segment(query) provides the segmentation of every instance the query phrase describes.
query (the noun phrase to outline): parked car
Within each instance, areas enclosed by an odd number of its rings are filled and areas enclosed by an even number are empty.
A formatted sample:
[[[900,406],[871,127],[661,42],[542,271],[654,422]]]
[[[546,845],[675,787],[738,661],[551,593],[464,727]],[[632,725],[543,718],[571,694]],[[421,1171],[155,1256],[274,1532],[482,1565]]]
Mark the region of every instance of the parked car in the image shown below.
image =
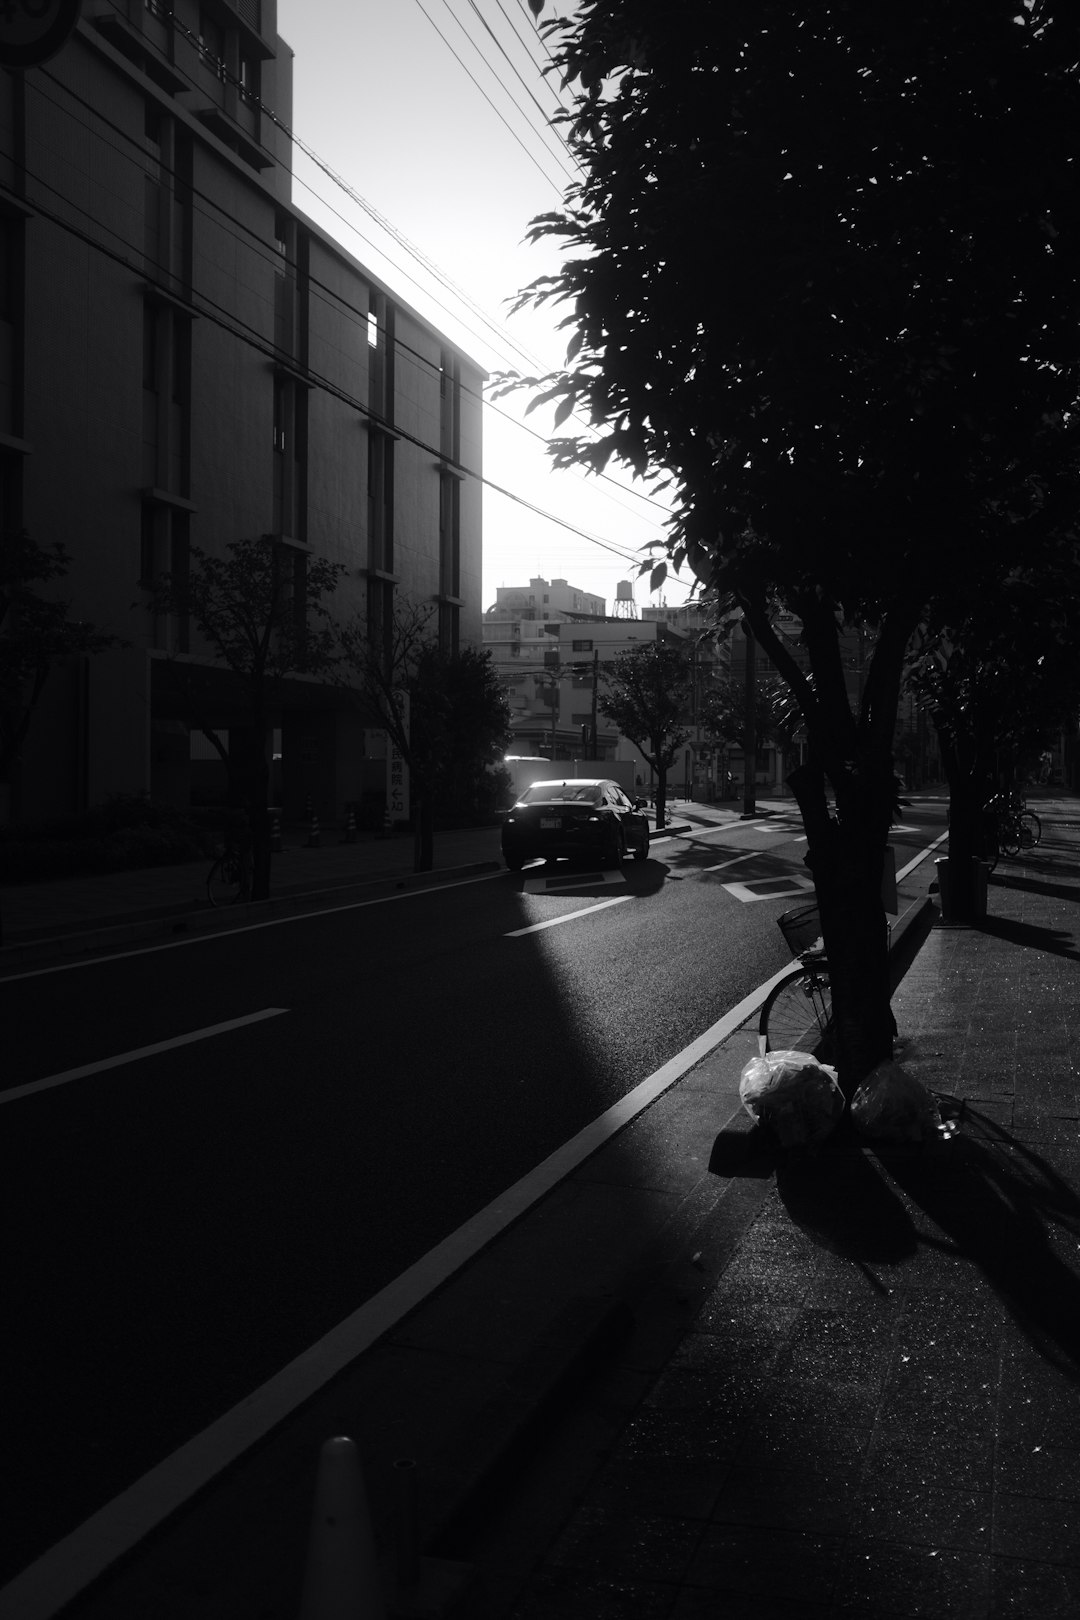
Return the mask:
[[[639,862],[648,859],[650,829],[643,798],[632,801],[614,780],[577,778],[570,780],[533,782],[507,813],[502,828],[502,851],[508,867],[516,872],[531,858],[590,858],[606,865],[618,865],[630,849]]]

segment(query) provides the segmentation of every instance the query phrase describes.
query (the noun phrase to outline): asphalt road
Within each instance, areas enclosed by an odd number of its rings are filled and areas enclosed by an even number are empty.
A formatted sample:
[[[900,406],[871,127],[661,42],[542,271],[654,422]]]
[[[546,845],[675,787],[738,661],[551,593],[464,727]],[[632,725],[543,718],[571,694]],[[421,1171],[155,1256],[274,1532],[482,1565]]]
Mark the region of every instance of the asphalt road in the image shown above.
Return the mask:
[[[544,867],[381,897],[366,904],[0,984],[7,1053],[0,1166],[7,1205],[4,1295],[16,1356],[7,1384],[3,1580],[277,1370],[694,1039],[789,960],[775,920],[806,876],[797,824],[772,820],[657,841],[650,861],[549,886]],[[896,838],[899,866],[942,831],[943,807],[918,806]],[[922,892],[933,868],[927,861],[910,882]],[[41,1088],[39,1082],[106,1065]],[[140,1048],[180,1041],[132,1060]],[[207,1035],[217,1024],[254,1019]]]

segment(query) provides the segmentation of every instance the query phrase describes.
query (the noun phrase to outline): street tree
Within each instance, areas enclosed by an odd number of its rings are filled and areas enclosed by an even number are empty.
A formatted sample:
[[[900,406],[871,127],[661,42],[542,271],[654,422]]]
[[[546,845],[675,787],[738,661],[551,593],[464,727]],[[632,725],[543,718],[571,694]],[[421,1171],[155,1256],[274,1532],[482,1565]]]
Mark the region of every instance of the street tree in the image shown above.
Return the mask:
[[[597,701],[598,710],[624,735],[631,740],[657,775],[656,826],[662,829],[666,824],[667,774],[676,761],[678,750],[691,735],[688,723],[693,695],[693,672],[684,646],[652,641],[619,653],[601,671],[602,688]]]
[[[426,604],[404,601],[397,603],[386,636],[373,636],[359,619],[340,628],[341,679],[372,725],[387,732],[408,768],[414,836],[414,870],[423,872],[433,867],[436,813],[465,813],[484,804],[492,770],[502,758],[512,737],[510,705],[489,653],[467,646],[455,651],[443,647],[433,629],[434,610]]]
[[[1026,764],[1042,749],[1047,734],[1063,726],[1074,727],[1080,710],[1080,569],[1075,545],[1062,547],[1058,567],[1031,572],[1020,560],[997,593],[970,604],[951,623],[944,617],[923,627],[914,647],[907,683],[936,729],[950,792],[950,872],[954,853],[966,860],[987,854],[984,806],[992,793],[1013,787]],[[971,915],[971,895],[962,890],[952,905],[958,919]]]
[[[150,590],[153,612],[190,617],[209,654],[235,678],[227,727],[216,718],[221,706],[220,689],[208,682],[201,661],[170,657],[167,667],[188,728],[202,732],[226,766],[230,802],[247,815],[251,844],[251,898],[266,899],[270,891],[272,832],[269,813],[271,774],[272,725],[290,678],[331,679],[336,668],[339,649],[324,598],[334,594],[344,566],[296,552],[268,535],[228,542],[222,556],[192,545],[184,573],[163,574]]]
[[[1080,117],[1074,17],[1059,0],[916,0],[900,9],[844,0],[826,7],[792,7],[784,0],[670,0],[583,0],[571,15],[542,25],[570,104],[558,117],[584,176],[567,190],[564,207],[533,222],[531,235],[565,245],[563,269],[526,287],[518,303],[562,303],[570,336],[565,367],[545,378],[506,379],[555,407],[555,428],[579,412],[595,431],[553,440],[554,465],[602,468],[611,457],[670,483],[674,513],[650,581],[683,564],[735,606],[795,696],[805,724],[809,760],[789,778],[803,814],[831,966],[841,1082],[847,1092],[893,1049],[882,877],[894,796],[892,741],[907,647],[935,600],[997,590],[1015,556],[1037,558],[1077,510],[1078,476]],[[857,702],[847,697],[841,636],[857,625],[871,643]],[[799,619],[808,668],[802,669],[775,628],[781,608]]]
[[[91,656],[122,644],[119,638],[98,630],[94,625],[70,618],[70,604],[53,593],[69,569],[71,560],[63,545],[41,546],[24,530],[5,530],[0,537],[0,787],[9,788],[39,702],[51,672],[70,657]]]
[[[703,689],[699,702],[699,718],[702,728],[710,738],[746,750],[748,745],[745,682],[725,671],[712,678]],[[754,740],[771,742],[786,754],[791,750],[802,727],[802,714],[792,699],[789,687],[777,675],[758,674],[754,686]]]

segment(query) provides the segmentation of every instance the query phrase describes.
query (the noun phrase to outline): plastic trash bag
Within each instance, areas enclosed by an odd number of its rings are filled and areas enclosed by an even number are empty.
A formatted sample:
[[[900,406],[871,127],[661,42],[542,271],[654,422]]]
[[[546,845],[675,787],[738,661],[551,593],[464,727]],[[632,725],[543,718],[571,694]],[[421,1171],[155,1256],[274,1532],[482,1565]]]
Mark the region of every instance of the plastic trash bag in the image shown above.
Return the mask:
[[[851,1104],[852,1119],[860,1132],[870,1139],[897,1142],[921,1142],[941,1131],[941,1119],[934,1097],[921,1082],[908,1074],[895,1062],[887,1061],[878,1065],[857,1089]]]
[[[783,1147],[813,1146],[831,1133],[844,1110],[844,1099],[839,1087],[836,1071],[803,1051],[781,1050],[754,1057],[745,1065],[740,1078],[740,1099],[750,1118],[771,1129]]]

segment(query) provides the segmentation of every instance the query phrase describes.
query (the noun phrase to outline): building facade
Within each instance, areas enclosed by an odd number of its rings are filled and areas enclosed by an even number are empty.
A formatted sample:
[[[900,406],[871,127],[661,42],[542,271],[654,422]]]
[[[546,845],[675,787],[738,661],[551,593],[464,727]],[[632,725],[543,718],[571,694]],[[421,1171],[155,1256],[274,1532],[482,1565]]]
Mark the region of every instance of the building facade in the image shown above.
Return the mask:
[[[335,617],[384,627],[398,603],[429,604],[443,645],[480,644],[482,371],[291,203],[291,51],[276,33],[276,0],[86,0],[75,33],[52,61],[21,73],[0,70],[0,496],[4,529],[24,529],[42,546],[62,542],[73,562],[62,587],[73,615],[123,640],[124,646],[54,673],[29,736],[9,812],[23,819],[78,809],[123,791],[184,805],[198,789],[200,746],[177,697],[177,672],[189,664],[204,670],[214,726],[227,732],[237,713],[235,683],[199,642],[196,626],[150,611],[150,589],[164,573],[183,576],[193,546],[221,555],[231,540],[264,538],[301,588],[310,558],[327,558],[346,570],[330,605]],[[297,679],[279,697],[274,719],[286,808],[311,802],[331,816],[378,778],[369,722],[325,689]]]
[[[642,644],[668,639],[682,640],[712,625],[707,610],[699,606],[645,609],[640,616],[606,615],[606,600],[575,589],[565,580],[536,577],[525,586],[499,589],[496,603],[487,609],[483,623],[484,644],[509,691],[516,753],[568,760],[628,761],[649,775],[635,746],[604,719],[597,707],[604,667],[619,654]]]

